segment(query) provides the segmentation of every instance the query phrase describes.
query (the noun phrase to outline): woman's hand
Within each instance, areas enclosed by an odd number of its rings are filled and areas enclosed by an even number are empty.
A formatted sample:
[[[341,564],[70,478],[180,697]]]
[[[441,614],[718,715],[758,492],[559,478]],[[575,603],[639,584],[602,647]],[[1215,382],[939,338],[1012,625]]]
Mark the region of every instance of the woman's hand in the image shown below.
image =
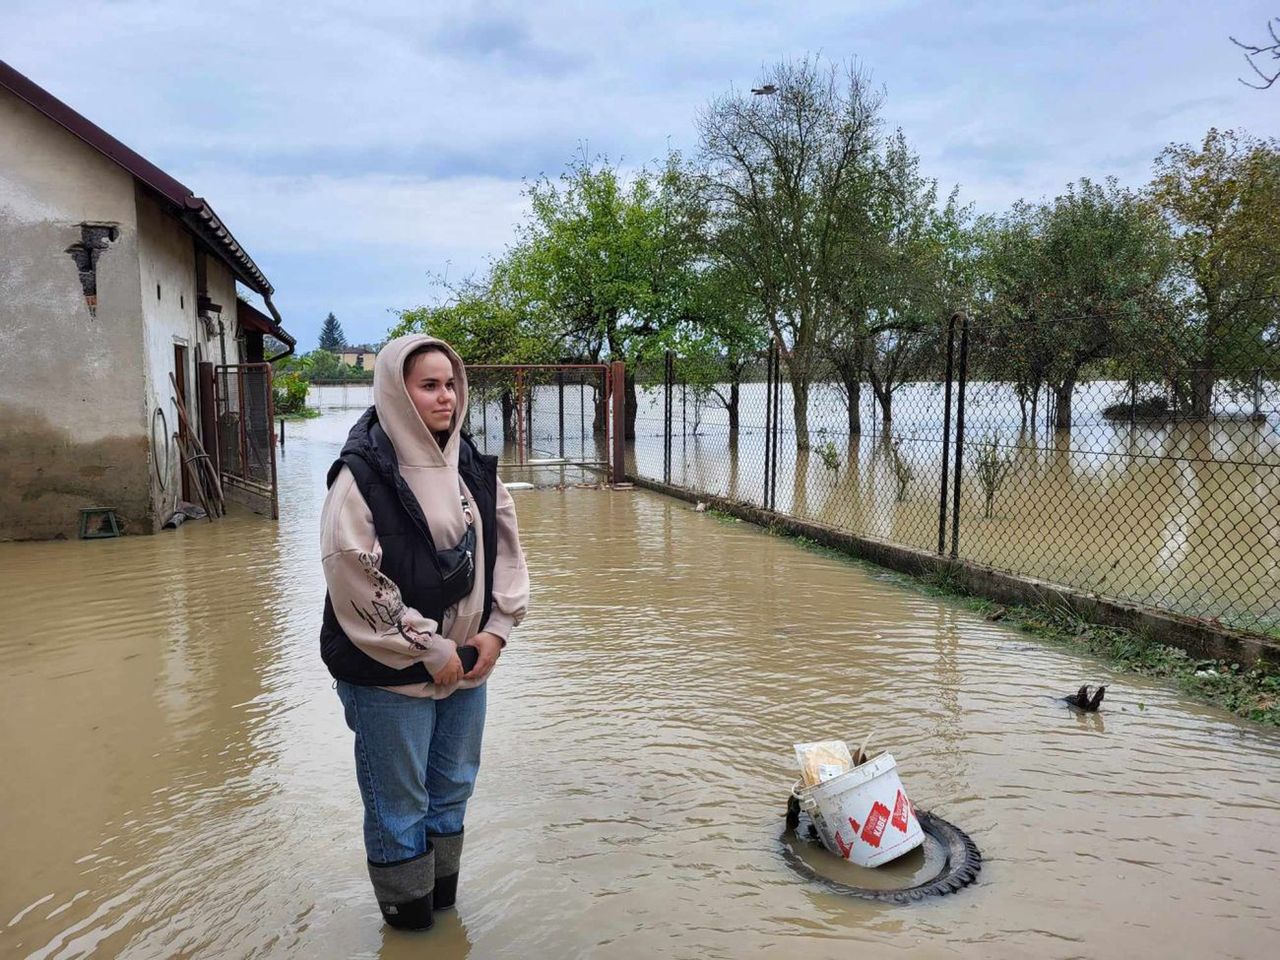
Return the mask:
[[[501,639],[493,633],[482,632],[477,634],[468,641],[467,645],[476,647],[479,652],[479,657],[474,667],[463,678],[469,681],[481,681],[487,678],[501,654],[503,645]]]
[[[448,687],[456,685],[463,677],[463,666],[458,655],[455,650],[448,662],[431,676],[435,685],[441,687]]]

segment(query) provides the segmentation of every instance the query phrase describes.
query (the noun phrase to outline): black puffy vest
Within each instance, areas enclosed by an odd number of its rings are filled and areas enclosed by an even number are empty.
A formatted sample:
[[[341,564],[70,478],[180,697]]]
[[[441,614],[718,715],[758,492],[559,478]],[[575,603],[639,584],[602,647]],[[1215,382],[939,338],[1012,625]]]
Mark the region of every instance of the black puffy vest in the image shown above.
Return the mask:
[[[371,514],[382,553],[380,570],[398,586],[404,604],[441,624],[445,613],[439,592],[441,577],[430,529],[414,494],[399,472],[394,447],[379,424],[373,406],[353,425],[340,456],[327,473],[327,486],[331,486],[344,465],[350,470]],[[339,624],[330,599],[326,594],[321,640],[321,655],[333,678],[364,686],[395,686],[432,681],[430,674],[420,662],[400,671],[372,659],[349,640]],[[497,549],[496,512],[497,486],[497,458],[480,454],[469,436],[462,434],[458,470],[471,495],[480,520],[484,549],[484,603],[481,628],[492,611],[493,576]],[[394,610],[374,608],[380,629],[396,630]]]

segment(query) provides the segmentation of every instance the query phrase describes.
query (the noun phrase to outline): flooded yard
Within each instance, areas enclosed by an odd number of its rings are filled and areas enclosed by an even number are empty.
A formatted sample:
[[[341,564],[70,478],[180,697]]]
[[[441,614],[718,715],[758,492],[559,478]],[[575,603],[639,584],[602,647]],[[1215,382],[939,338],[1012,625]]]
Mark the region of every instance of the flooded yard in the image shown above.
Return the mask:
[[[385,930],[366,878],[350,735],[317,649],[323,593],[317,530],[324,475],[354,414],[344,410],[287,427],[279,525],[244,515],[149,537],[93,542],[0,544],[0,604],[8,628],[0,639],[0,770],[0,956],[29,957],[715,957],[998,957],[1273,956],[1280,926],[1280,735],[1190,702],[1175,691],[1048,646],[910,588],[888,574],[816,555],[743,524],[728,524],[646,491],[534,490],[515,495],[533,582],[533,610],[494,672],[481,778],[470,808],[458,908],[424,936]],[[779,838],[795,740],[861,737],[871,731],[893,752],[912,798],[969,831],[987,859],[977,885],[949,898],[906,908],[850,901],[799,880],[786,867]],[[1101,715],[1076,715],[1055,699],[1086,682],[1110,684]]]

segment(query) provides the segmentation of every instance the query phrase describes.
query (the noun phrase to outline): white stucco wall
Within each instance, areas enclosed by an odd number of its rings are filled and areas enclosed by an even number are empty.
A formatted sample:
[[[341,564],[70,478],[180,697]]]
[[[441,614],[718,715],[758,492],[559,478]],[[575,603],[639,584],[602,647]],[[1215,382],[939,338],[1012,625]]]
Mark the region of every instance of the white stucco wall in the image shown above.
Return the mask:
[[[160,524],[168,516],[181,492],[181,465],[179,452],[171,436],[179,430],[178,404],[170,377],[175,374],[175,344],[187,348],[184,403],[194,431],[199,436],[199,412],[197,400],[197,362],[213,358],[197,316],[195,245],[190,232],[140,185],[137,189],[138,247],[141,310],[143,319],[142,347],[144,416],[149,424],[155,420],[157,441],[152,449],[150,486],[153,515]]]
[[[130,175],[4,89],[0,91],[0,539],[75,536],[82,506],[115,507],[135,533],[146,521],[149,503],[147,435],[141,384],[136,374],[142,334],[134,182]],[[90,315],[77,267],[66,249],[82,240],[82,222],[116,224],[118,236],[98,257],[96,317]]]
[[[227,363],[232,364],[244,362],[237,343],[239,333],[237,313],[236,281],[230,269],[221,261],[210,257],[207,273],[207,282],[211,299],[222,306],[222,314],[226,331],[226,341]]]

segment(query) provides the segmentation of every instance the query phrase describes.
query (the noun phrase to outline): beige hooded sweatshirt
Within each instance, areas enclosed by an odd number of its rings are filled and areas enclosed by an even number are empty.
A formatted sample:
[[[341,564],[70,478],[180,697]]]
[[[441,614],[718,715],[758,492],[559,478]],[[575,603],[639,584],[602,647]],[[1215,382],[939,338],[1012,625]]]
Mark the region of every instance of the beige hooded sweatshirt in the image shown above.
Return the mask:
[[[379,571],[382,554],[370,512],[348,468],[343,468],[328,491],[321,518],[322,564],[333,608],[341,628],[357,647],[378,662],[401,670],[419,661],[433,674],[446,664],[460,646],[480,631],[484,600],[484,540],[479,511],[472,511],[476,527],[475,586],[470,594],[447,612],[442,625],[403,604],[398,586]],[[467,380],[461,359],[445,342],[423,335],[407,335],[391,341],[377,354],[374,375],[374,398],[378,420],[395,448],[401,474],[417,499],[436,543],[443,548],[455,545],[465,533],[466,521],[460,498],[459,455],[459,426],[466,418]],[[524,618],[528,602],[529,578],[518,534],[516,513],[510,494],[499,479],[497,486],[497,555],[493,579],[493,607],[484,629],[506,641],[510,630]],[[416,411],[404,383],[404,359],[416,348],[430,342],[442,346],[453,364],[457,400],[453,421],[443,449]],[[386,688],[409,696],[443,698],[457,689],[478,685],[466,680],[444,689],[428,683]],[[359,612],[373,610],[375,601],[391,610],[391,627]],[[460,488],[474,502],[465,485]]]

